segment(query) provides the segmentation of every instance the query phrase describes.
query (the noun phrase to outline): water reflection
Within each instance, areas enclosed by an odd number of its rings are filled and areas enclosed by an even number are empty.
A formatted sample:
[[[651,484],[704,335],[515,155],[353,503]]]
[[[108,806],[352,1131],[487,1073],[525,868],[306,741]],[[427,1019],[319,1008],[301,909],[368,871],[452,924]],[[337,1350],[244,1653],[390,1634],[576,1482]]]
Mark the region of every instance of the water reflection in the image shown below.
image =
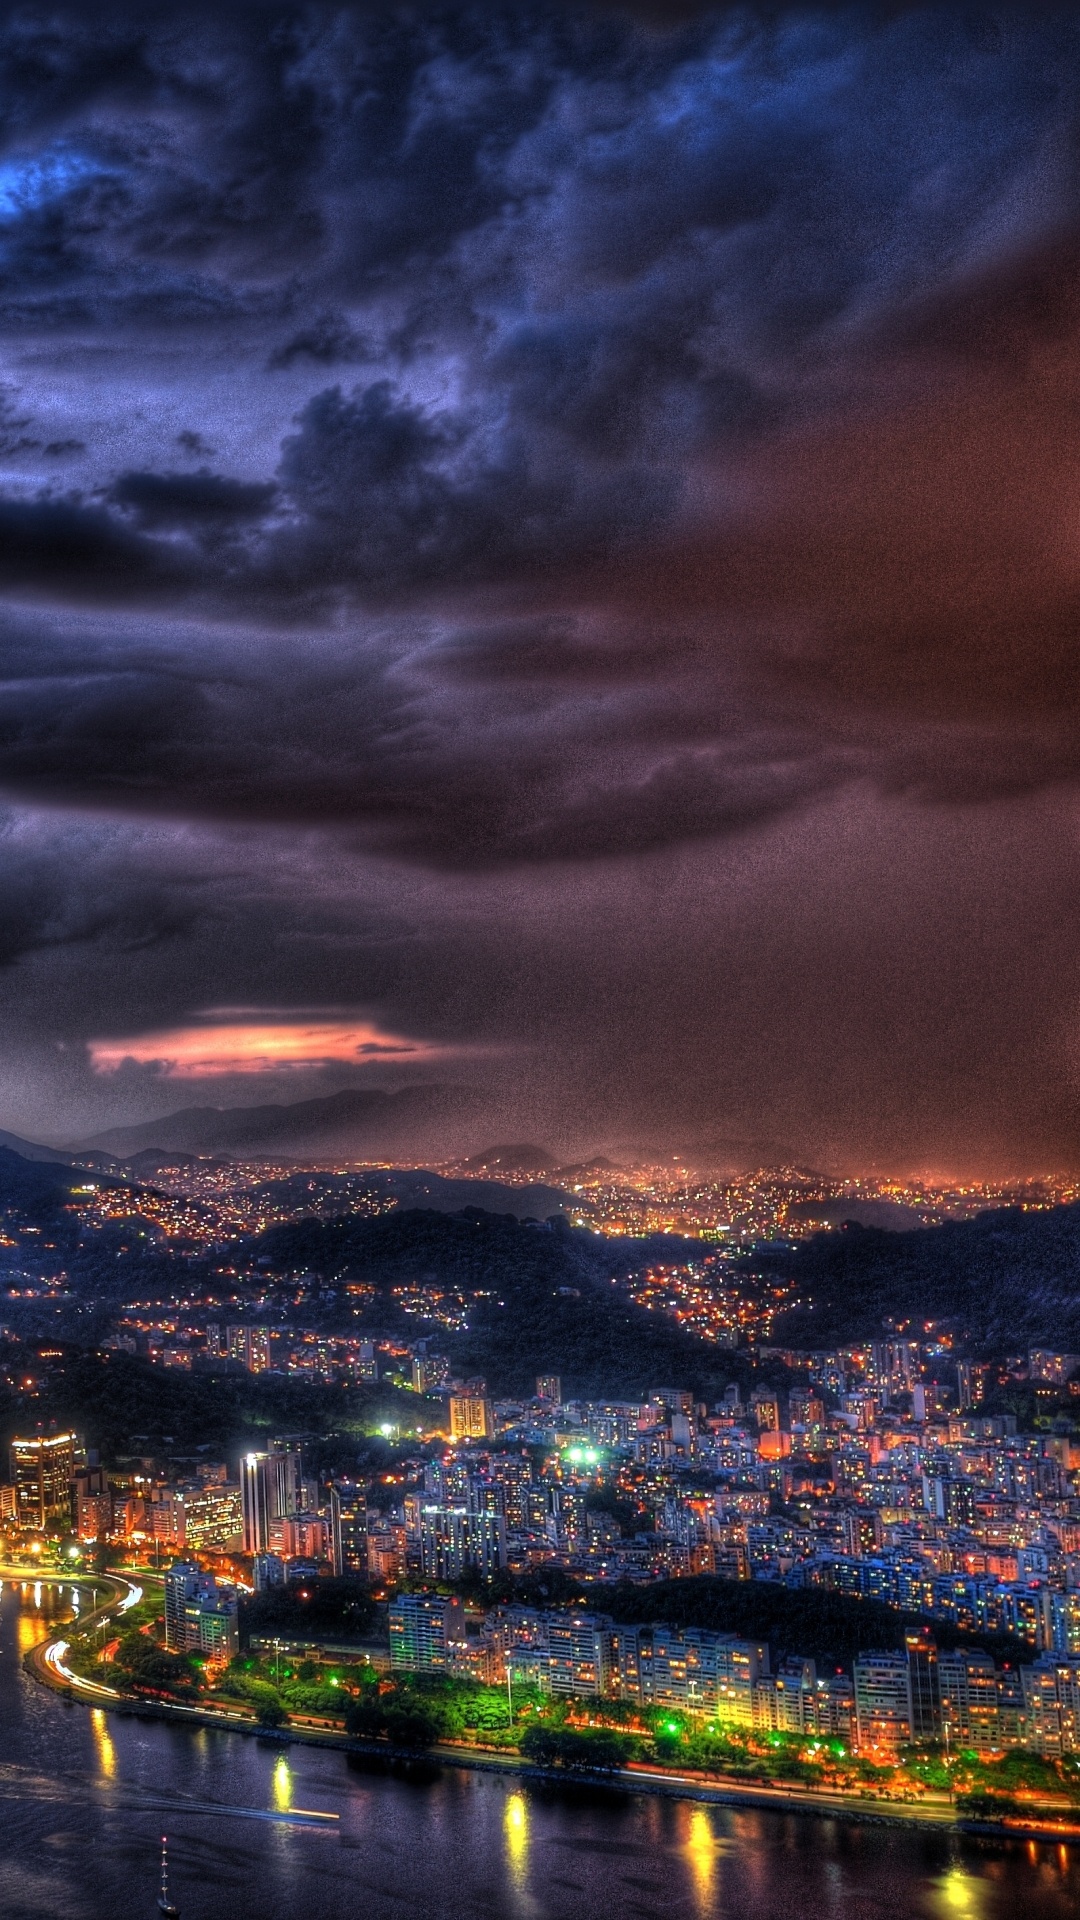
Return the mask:
[[[100,1770],[106,1778],[114,1778],[116,1774],[116,1751],[108,1728],[108,1717],[103,1710],[96,1708],[91,1710],[90,1717]]]
[[[712,1914],[715,1903],[718,1855],[720,1851],[709,1812],[704,1806],[695,1806],[689,1810],[688,1830],[683,1849],[688,1862],[698,1911],[703,1915]]]
[[[523,1794],[516,1792],[507,1796],[504,1808],[503,1823],[506,1858],[511,1882],[520,1892],[525,1889],[528,1873],[529,1827],[529,1815],[527,1802]]]
[[[984,1897],[987,1892],[987,1881],[959,1865],[954,1865],[941,1878],[936,1885],[937,1909],[943,1920],[981,1920],[987,1910]]]
[[[49,1636],[51,1629],[50,1623],[36,1613],[21,1608],[17,1618],[17,1648],[20,1659]]]
[[[278,1757],[275,1765],[272,1780],[273,1807],[280,1812],[289,1811],[292,1805],[293,1784],[288,1758],[283,1754]]]

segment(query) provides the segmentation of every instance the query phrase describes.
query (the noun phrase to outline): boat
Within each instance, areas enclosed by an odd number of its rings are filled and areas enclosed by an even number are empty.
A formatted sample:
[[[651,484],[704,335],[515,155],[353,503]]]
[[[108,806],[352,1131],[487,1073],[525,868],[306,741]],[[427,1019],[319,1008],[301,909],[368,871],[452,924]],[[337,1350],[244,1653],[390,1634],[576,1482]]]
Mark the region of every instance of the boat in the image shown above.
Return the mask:
[[[180,1920],[180,1910],[170,1899],[168,1887],[167,1866],[167,1837],[162,1835],[161,1848],[161,1872],[160,1889],[157,1902],[158,1912],[169,1920]]]

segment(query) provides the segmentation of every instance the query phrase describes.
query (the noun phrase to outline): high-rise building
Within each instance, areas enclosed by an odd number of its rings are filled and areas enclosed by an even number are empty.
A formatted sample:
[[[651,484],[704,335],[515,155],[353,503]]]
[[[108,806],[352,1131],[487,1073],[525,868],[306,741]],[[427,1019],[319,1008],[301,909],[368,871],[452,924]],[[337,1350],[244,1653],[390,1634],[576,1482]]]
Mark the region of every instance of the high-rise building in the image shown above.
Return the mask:
[[[1080,1745],[1080,1658],[1063,1655],[1043,1654],[1039,1659],[1021,1669],[1028,1739],[1034,1750],[1044,1757],[1055,1758],[1076,1753]]]
[[[506,1524],[502,1515],[496,1512],[482,1511],[469,1515],[468,1526],[469,1559],[473,1568],[485,1578],[491,1578],[498,1572],[505,1569],[507,1563]]]
[[[285,1554],[291,1559],[300,1559],[321,1564],[331,1560],[330,1530],[327,1520],[318,1512],[302,1511],[284,1517],[282,1524],[282,1544]]]
[[[567,1613],[563,1615],[549,1614],[547,1625],[548,1678],[551,1692],[556,1695],[597,1696],[608,1691],[612,1670],[612,1624],[607,1616],[585,1613]]]
[[[200,1652],[213,1659],[230,1659],[239,1649],[237,1596],[233,1589],[220,1586],[215,1579],[190,1562],[179,1561],[164,1574],[166,1647],[179,1652]]]
[[[253,1562],[253,1576],[255,1592],[259,1593],[285,1585],[285,1563],[277,1554],[268,1553],[256,1555]]]
[[[894,1752],[912,1740],[911,1676],[908,1661],[904,1655],[889,1653],[866,1653],[855,1660],[853,1672],[859,1748],[863,1751],[880,1749]]]
[[[950,1751],[969,1749],[981,1754],[999,1751],[1002,1745],[999,1706],[998,1674],[990,1654],[974,1648],[959,1648],[954,1651],[938,1653],[938,1681],[941,1710],[941,1733]]]
[[[243,1519],[241,1491],[237,1485],[227,1483],[183,1490],[180,1496],[184,1517],[184,1545],[195,1551],[233,1548],[243,1542]]]
[[[469,1393],[452,1396],[450,1402],[450,1414],[451,1436],[454,1441],[491,1438],[494,1433],[494,1418],[491,1403],[486,1397]]]
[[[918,1741],[931,1741],[940,1737],[942,1721],[938,1650],[934,1641],[920,1633],[909,1633],[906,1637],[911,1709],[912,1737]]]
[[[10,1477],[16,1489],[19,1525],[44,1531],[53,1522],[70,1521],[71,1493],[76,1443],[75,1435],[70,1432],[30,1438],[14,1438],[10,1450]]]
[[[248,1371],[255,1374],[269,1371],[271,1363],[270,1348],[270,1330],[264,1326],[254,1326],[246,1329],[246,1342],[245,1363]]]
[[[366,1491],[362,1489],[349,1490],[334,1486],[330,1495],[331,1559],[334,1573],[339,1576],[349,1575],[366,1580],[368,1573],[368,1528]]]
[[[274,1481],[272,1457],[268,1453],[259,1452],[245,1455],[240,1461],[240,1481],[243,1539],[243,1548],[246,1553],[262,1555],[270,1551],[270,1532],[271,1520],[277,1517],[274,1508]]]
[[[229,1358],[254,1374],[264,1372],[270,1369],[270,1329],[265,1326],[237,1324],[227,1326],[225,1343]]]
[[[279,1519],[303,1510],[307,1504],[302,1469],[302,1457],[299,1449],[284,1441],[271,1441],[270,1448],[272,1491],[272,1518]]]
[[[265,1553],[271,1548],[271,1527],[286,1518],[304,1510],[304,1485],[301,1468],[301,1453],[286,1441],[272,1442],[270,1451],[251,1453],[243,1457],[240,1468],[240,1486],[244,1552]]]
[[[423,1505],[420,1511],[419,1537],[421,1568],[425,1577],[446,1581],[459,1580],[470,1567],[469,1517],[466,1508]]]
[[[418,1352],[412,1356],[411,1370],[412,1386],[415,1391],[426,1393],[445,1386],[449,1381],[451,1364],[448,1356],[442,1354]]]
[[[561,1379],[559,1375],[546,1375],[536,1377],[536,1397],[557,1406],[562,1404]]]
[[[465,1647],[466,1639],[464,1608],[459,1599],[426,1594],[400,1594],[391,1602],[389,1612],[391,1669],[406,1671],[448,1671],[458,1649]]]

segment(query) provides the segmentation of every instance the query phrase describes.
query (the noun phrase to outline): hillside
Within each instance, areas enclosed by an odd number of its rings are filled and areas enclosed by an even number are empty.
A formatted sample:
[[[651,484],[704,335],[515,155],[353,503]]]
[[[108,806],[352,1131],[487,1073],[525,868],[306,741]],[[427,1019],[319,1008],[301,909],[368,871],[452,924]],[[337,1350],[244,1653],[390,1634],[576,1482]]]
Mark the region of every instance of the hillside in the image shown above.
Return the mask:
[[[997,1352],[1021,1351],[1027,1344],[1051,1344],[1080,1352],[1080,1204],[1040,1211],[1013,1209],[985,1213],[972,1220],[901,1233],[850,1224],[836,1233],[818,1234],[789,1254],[760,1250],[758,1263],[793,1280],[801,1298],[813,1304],[778,1321],[778,1338],[793,1344],[820,1347],[857,1338],[878,1336],[886,1319],[950,1319],[975,1343]]]
[[[683,1333],[678,1326],[633,1306],[612,1280],[662,1255],[671,1260],[685,1245],[665,1235],[661,1240],[616,1241],[558,1224],[530,1224],[473,1208],[455,1214],[404,1210],[372,1218],[351,1215],[329,1222],[304,1221],[271,1230],[252,1244],[251,1251],[278,1271],[309,1270],[343,1283],[364,1283],[377,1289],[366,1318],[376,1324],[394,1302],[393,1289],[406,1286],[460,1293],[468,1299],[468,1331],[447,1330],[413,1319],[412,1333],[436,1333],[439,1348],[450,1353],[457,1369],[483,1374],[497,1394],[532,1393],[537,1372],[560,1372],[566,1393],[638,1396],[657,1382],[690,1386],[710,1401],[740,1368],[731,1355]]]

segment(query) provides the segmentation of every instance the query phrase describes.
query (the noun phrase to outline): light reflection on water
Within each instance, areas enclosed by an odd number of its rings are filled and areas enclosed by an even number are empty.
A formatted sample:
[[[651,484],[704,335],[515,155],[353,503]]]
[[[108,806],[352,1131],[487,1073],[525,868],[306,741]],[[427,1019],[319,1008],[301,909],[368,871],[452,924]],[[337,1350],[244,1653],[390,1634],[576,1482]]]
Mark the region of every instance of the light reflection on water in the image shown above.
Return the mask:
[[[90,1710],[90,1720],[101,1774],[108,1779],[115,1778],[117,1765],[115,1748],[109,1730],[109,1716],[99,1707]]]
[[[44,1586],[36,1609],[32,1584],[16,1591],[7,1583],[0,1594],[0,1913],[4,1920],[108,1920],[153,1911],[160,1832],[170,1833],[170,1877],[186,1920],[510,1920],[780,1920],[1075,1920],[1080,1910],[1080,1859],[1067,1848],[983,1849],[943,1836],[581,1789],[538,1786],[515,1778],[421,1767],[408,1774],[375,1771],[334,1751],[274,1744],[67,1705],[20,1670],[20,1654],[70,1612],[70,1596]],[[213,1805],[278,1811],[311,1807],[339,1814],[338,1826],[325,1830],[219,1816]]]
[[[503,1819],[506,1849],[506,1856],[511,1882],[521,1890],[527,1885],[529,1844],[528,1819],[528,1801],[522,1792],[511,1792],[506,1797]]]
[[[710,1915],[714,1910],[719,1849],[713,1823],[712,1810],[706,1806],[685,1804],[687,1831],[684,1847],[692,1878],[697,1910],[702,1915]]]

